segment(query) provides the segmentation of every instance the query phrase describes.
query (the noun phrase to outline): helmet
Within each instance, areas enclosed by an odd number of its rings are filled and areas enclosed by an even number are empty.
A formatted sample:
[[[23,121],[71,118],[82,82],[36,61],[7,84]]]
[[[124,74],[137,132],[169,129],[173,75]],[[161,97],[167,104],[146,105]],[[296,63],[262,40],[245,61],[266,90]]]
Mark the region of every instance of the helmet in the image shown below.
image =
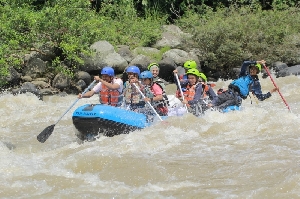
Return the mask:
[[[191,69],[189,69],[186,74],[189,75],[189,74],[196,75],[198,77],[200,77],[200,73],[197,69],[193,68]]]
[[[258,63],[255,65],[256,67],[259,71],[260,73],[261,71],[261,64]]]
[[[152,63],[148,65],[148,69],[150,72],[150,68],[153,66],[157,66],[158,67],[160,66],[156,63]]]
[[[202,78],[203,81],[206,82],[207,82],[207,78],[205,74],[203,73],[199,73],[199,77]]]
[[[129,72],[135,73],[139,75],[140,73],[140,69],[136,66],[129,66],[126,70],[127,74]]]
[[[192,68],[196,69],[197,67],[197,66],[196,62],[192,60],[189,60],[184,63],[184,68],[187,69],[194,69]]]
[[[147,78],[153,78],[153,76],[151,72],[149,71],[145,71],[141,73],[139,77],[142,79]]]
[[[105,75],[114,76],[114,69],[112,67],[108,66],[106,67],[104,67],[101,71],[101,75]]]

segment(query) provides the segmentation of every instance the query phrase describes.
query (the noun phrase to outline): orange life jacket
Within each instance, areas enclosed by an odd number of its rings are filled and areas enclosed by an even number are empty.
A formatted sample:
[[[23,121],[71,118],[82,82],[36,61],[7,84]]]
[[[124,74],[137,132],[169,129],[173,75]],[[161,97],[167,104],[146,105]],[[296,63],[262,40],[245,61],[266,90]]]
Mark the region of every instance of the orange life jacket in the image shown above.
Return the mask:
[[[187,84],[186,88],[187,90],[183,92],[184,98],[185,99],[188,101],[189,101],[193,100],[196,92],[196,86],[200,83],[197,83],[191,86],[190,84]]]
[[[210,85],[206,84],[203,82],[201,82],[202,86],[202,98],[206,98],[207,96],[207,92],[209,91]],[[180,90],[177,90],[176,93],[176,97],[179,98],[181,97],[181,93]]]
[[[108,88],[108,87],[103,84],[102,83],[102,88],[99,95],[100,99],[100,103],[103,104],[105,104],[113,106],[117,106],[119,102],[120,92],[117,90],[112,90]]]
[[[202,98],[206,98],[207,97],[207,93],[209,90],[210,86],[206,84],[203,82],[201,82],[202,86]]]

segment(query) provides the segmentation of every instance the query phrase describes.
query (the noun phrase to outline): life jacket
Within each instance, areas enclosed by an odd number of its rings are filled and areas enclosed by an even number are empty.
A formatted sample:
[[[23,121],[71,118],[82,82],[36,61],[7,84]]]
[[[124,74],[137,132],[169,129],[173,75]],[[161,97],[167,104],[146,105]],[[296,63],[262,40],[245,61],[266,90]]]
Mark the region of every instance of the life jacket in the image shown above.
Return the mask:
[[[115,106],[119,105],[120,101],[120,96],[121,96],[119,91],[117,90],[112,90],[108,88],[108,87],[103,84],[101,86],[102,88],[99,94],[99,99],[101,104],[105,104],[113,106]]]
[[[196,93],[196,90],[197,86],[202,86],[203,91],[202,92],[202,97],[203,99],[206,95],[206,93],[209,89],[210,88],[209,85],[204,84],[201,82],[199,82],[194,85],[191,86],[190,84],[187,85],[187,89],[183,94],[186,100],[189,101],[193,100]],[[204,106],[204,104],[200,102],[192,105],[187,104],[188,110],[191,113],[198,117],[199,116],[203,115],[205,110],[207,109],[205,104]],[[204,98],[203,100],[205,100]]]
[[[203,82],[201,82],[202,86],[202,98],[206,98],[208,96],[207,93],[209,90],[210,88],[211,87]]]
[[[199,82],[193,85],[192,86],[188,83],[186,87],[187,90],[184,92],[183,91],[184,99],[186,99],[188,101],[189,101],[193,100],[196,92],[196,87],[198,86]]]
[[[145,89],[145,97],[151,98],[155,97],[153,89],[153,85],[156,84],[161,88],[163,92],[162,93],[163,99],[158,101],[154,101],[151,103],[156,110],[162,114],[159,115],[167,115],[168,111],[169,101],[167,95],[161,85],[155,82],[150,86],[145,86],[144,91]]]
[[[124,94],[125,102],[128,104],[137,104],[141,101],[142,101],[141,95],[140,94],[136,89],[135,87],[131,85],[127,80],[124,85],[125,89],[124,90]],[[140,88],[138,84],[135,85],[139,88]]]
[[[165,90],[165,83],[162,79],[158,77],[159,78],[153,78],[153,82],[159,85],[162,89],[163,90]]]
[[[246,99],[249,93],[250,87],[250,86],[253,82],[253,80],[251,76],[249,75],[245,76],[240,77],[232,82],[231,84],[238,87],[239,89],[239,94],[240,94],[242,98]]]

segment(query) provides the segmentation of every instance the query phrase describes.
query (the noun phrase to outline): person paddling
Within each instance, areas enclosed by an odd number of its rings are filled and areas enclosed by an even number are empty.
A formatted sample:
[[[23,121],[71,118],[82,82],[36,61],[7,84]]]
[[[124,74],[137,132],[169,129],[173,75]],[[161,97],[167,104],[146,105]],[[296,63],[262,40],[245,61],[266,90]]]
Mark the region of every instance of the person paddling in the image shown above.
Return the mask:
[[[242,104],[242,99],[246,99],[250,91],[261,101],[262,101],[270,97],[272,93],[278,91],[276,87],[272,89],[267,94],[262,94],[261,87],[257,74],[261,71],[261,65],[263,65],[267,62],[264,59],[259,61],[244,61],[241,67],[241,72],[240,70],[239,78],[234,80],[228,87],[228,90],[221,92],[218,96],[217,100],[214,102],[208,105],[219,109],[223,109],[227,107],[232,105],[239,106]]]
[[[182,103],[187,105],[189,112],[193,113],[196,116],[200,116],[204,114],[204,110],[203,107],[206,107],[206,104],[203,100],[204,94],[205,96],[208,91],[208,95],[215,99],[216,99],[216,95],[212,89],[208,89],[206,92],[203,88],[203,84],[198,80],[204,78],[203,74],[200,73],[197,69],[193,68],[194,69],[190,69],[186,72],[188,80],[181,82],[180,81],[180,86],[184,87],[187,89],[183,92],[184,98],[183,102]]]
[[[179,81],[182,82],[186,82],[184,81],[188,80],[187,74],[186,74],[189,69],[197,69],[197,65],[195,61],[193,60],[189,60],[184,63],[184,67],[185,73],[180,75],[179,76]],[[178,87],[175,94],[177,98],[181,97],[181,93]],[[178,74],[178,70],[176,69],[172,72],[176,75]],[[183,92],[187,90],[186,89],[185,87],[181,87],[181,88]],[[177,79],[176,76],[174,81],[177,82]]]
[[[87,92],[83,95],[79,94],[77,98],[88,98],[92,97],[95,93],[99,93],[99,100],[101,104],[105,104],[113,106],[120,106],[122,103],[122,99],[123,81],[119,78],[115,77],[114,69],[110,66],[106,66],[101,70],[100,75],[101,73],[101,79],[99,76],[95,76],[94,79],[99,82],[92,90]]]
[[[168,99],[166,94],[161,85],[155,82],[154,82],[152,73],[149,71],[145,71],[140,74],[140,78],[142,81],[143,86],[142,90],[145,94],[145,96],[144,101],[148,102],[152,103],[151,104],[159,115],[162,116],[167,116],[168,114],[168,107],[167,109],[168,103]]]
[[[207,83],[207,78],[205,74],[200,72],[199,73],[199,80],[198,80],[202,85],[202,97],[205,106],[202,106],[202,107],[203,110],[207,110],[208,106],[206,105],[210,103],[216,101],[218,96],[212,88],[212,87],[216,85],[212,83]]]
[[[140,74],[140,69],[136,66],[129,66],[126,70],[127,76],[128,74],[128,79],[124,84],[124,91],[123,89],[124,96],[124,100],[125,106],[131,110],[135,111],[137,109],[144,108],[145,104],[144,99],[143,101],[142,97],[133,84],[135,84],[139,89],[141,88],[141,84],[138,79]]]

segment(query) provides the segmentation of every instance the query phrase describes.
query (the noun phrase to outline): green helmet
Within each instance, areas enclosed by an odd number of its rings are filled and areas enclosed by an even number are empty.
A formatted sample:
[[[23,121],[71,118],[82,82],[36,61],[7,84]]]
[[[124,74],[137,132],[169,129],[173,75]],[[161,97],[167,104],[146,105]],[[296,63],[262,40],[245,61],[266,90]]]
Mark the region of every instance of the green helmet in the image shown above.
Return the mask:
[[[152,63],[148,65],[148,69],[150,72],[150,68],[153,66],[157,66],[159,69],[159,65],[156,63]]]
[[[205,74],[203,73],[199,73],[199,77],[202,78],[203,81],[206,82],[207,82],[207,78]]]
[[[189,60],[184,63],[184,68],[187,69],[196,69],[197,67],[197,65],[195,61],[193,60]]]
[[[261,64],[258,63],[255,65],[256,67],[259,71],[260,73],[261,71]]]
[[[189,69],[186,74],[189,75],[189,74],[196,75],[198,77],[200,77],[200,73],[197,69],[193,68],[191,69]]]

